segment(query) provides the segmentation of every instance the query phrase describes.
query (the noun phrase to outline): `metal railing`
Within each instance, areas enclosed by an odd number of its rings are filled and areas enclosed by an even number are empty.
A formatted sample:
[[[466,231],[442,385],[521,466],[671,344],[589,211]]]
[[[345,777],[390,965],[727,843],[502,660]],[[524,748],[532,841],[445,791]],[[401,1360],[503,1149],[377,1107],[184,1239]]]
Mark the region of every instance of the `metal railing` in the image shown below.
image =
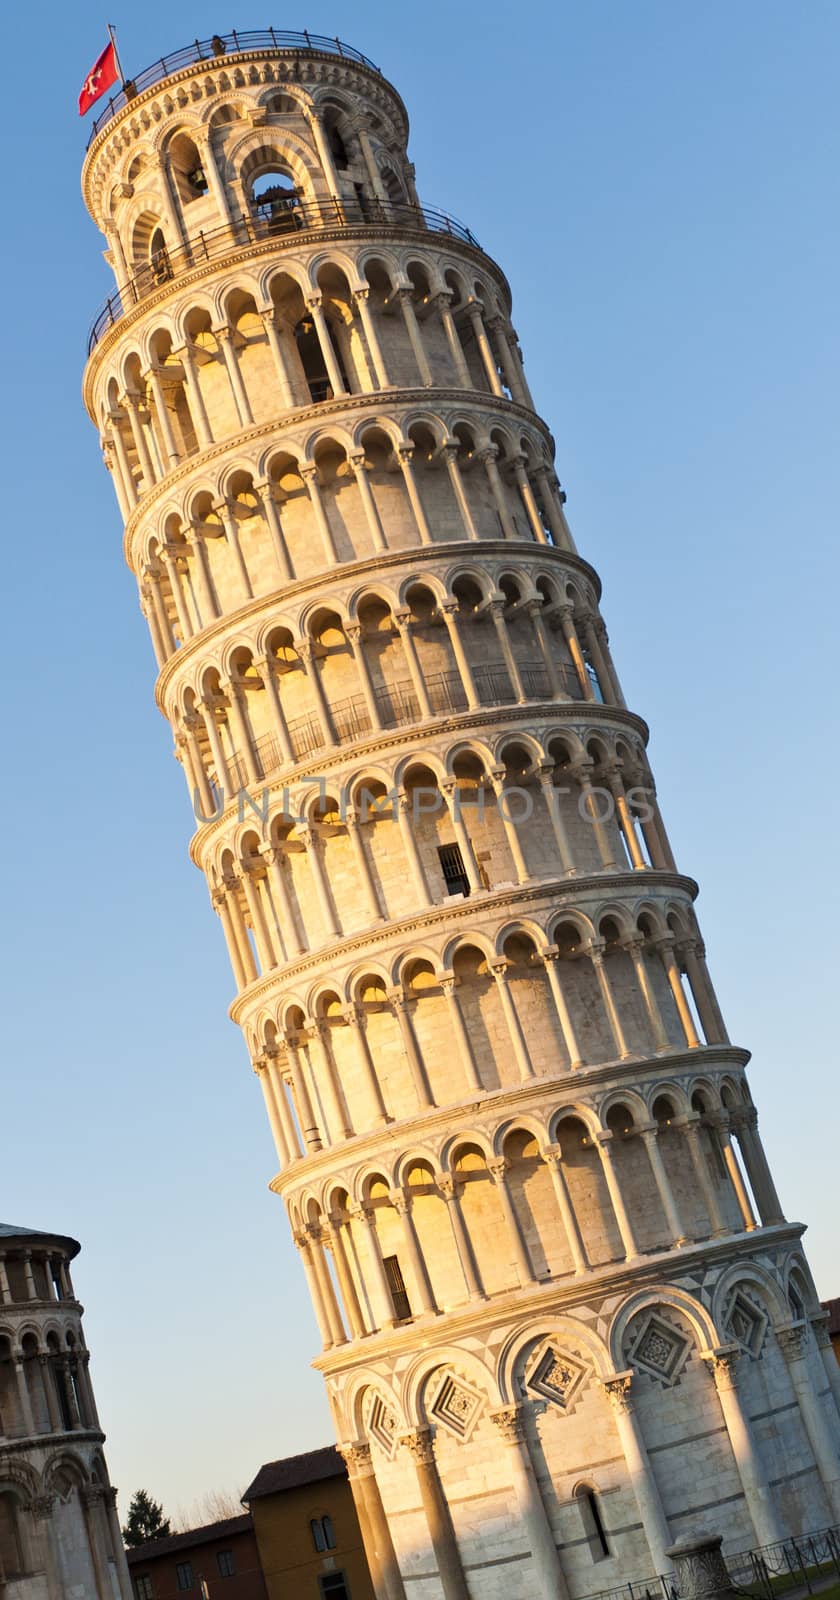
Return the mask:
[[[402,680],[376,690],[377,707],[383,728],[407,725],[421,720],[421,709],[411,680]],[[357,694],[333,703],[330,712],[336,738],[341,745],[375,732],[369,708],[363,694]],[[459,672],[454,670],[425,677],[424,681],[432,711],[436,716],[462,712],[469,708]],[[322,722],[315,713],[288,722],[289,737],[295,759],[303,759],[327,747]],[[508,704],[514,701],[512,686],[504,669],[490,666],[473,668],[473,676],[482,706]],[[263,779],[285,763],[280,743],[273,733],[255,740],[256,768]],[[519,665],[525,693],[534,700],[551,699],[551,688],[547,671],[541,663]],[[555,669],[563,690],[573,700],[583,700],[583,693],[574,667],[560,662]],[[227,757],[229,775],[236,789],[248,788],[250,781],[242,753],[237,751]],[[215,771],[210,772],[210,781],[216,783]]]
[[[370,227],[406,226],[448,235],[479,248],[478,241],[466,226],[438,208],[357,198],[338,198],[304,201],[293,197],[256,204],[251,215],[232,224],[200,231],[176,249],[161,248],[107,299],[92,322],[88,342],[89,356],[107,329],[157,289],[195,267],[238,248],[305,231],[337,227]]]
[[[833,1526],[810,1534],[793,1536],[777,1543],[724,1557],[731,1582],[737,1590],[758,1600],[778,1600],[784,1595],[805,1593],[818,1596],[828,1579],[835,1575],[840,1579],[840,1528]],[[624,1584],[586,1596],[583,1600],[681,1600],[679,1588],[672,1573]]]
[[[152,85],[194,63],[219,59],[228,54],[268,49],[295,54],[303,50],[338,55],[381,74],[380,68],[362,53],[338,39],[311,33],[269,29],[253,31],[238,31],[204,40],[197,40],[173,53],[162,57],[129,80],[117,94],[111,97],[93,123],[88,148],[100,130],[123,108]]]

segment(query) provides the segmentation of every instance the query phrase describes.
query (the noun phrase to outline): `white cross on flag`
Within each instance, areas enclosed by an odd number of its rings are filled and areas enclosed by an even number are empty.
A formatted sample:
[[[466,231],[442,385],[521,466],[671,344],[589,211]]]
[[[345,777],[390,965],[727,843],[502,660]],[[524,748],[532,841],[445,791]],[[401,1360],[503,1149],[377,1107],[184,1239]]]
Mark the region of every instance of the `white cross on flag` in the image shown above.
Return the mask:
[[[98,57],[93,67],[87,76],[79,96],[78,105],[79,115],[83,116],[100,97],[109,88],[117,81],[118,73],[116,51],[112,40]]]

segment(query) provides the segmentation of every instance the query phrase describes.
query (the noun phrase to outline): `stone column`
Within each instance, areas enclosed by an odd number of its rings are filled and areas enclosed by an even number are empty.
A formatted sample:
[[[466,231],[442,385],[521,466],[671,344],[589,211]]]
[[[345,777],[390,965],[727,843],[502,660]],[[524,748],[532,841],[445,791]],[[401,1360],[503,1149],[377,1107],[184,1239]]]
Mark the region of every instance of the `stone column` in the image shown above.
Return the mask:
[[[571,770],[579,785],[584,799],[584,804],[595,838],[602,865],[602,870],[612,872],[619,870],[619,864],[615,857],[613,845],[600,813],[599,804],[591,782],[592,765],[591,761],[577,761],[572,763]]]
[[[665,936],[655,941],[656,946],[660,952],[661,958],[679,1015],[689,1049],[700,1048],[701,1042],[697,1035],[692,1015],[684,994],[680,972],[674,954],[674,936]]]
[[[341,1296],[352,1339],[362,1338],[367,1333],[355,1284],[348,1259],[342,1230],[344,1225],[342,1217],[336,1213],[330,1213],[328,1226],[323,1227],[324,1236],[331,1249]]]
[[[390,1201],[400,1219],[406,1251],[406,1256],[414,1278],[422,1311],[427,1314],[437,1314],[439,1309],[436,1303],[432,1286],[417,1234],[412,1214],[412,1202],[410,1192],[402,1189],[390,1190]]]
[[[496,510],[505,540],[516,540],[518,536],[505,493],[501,476],[497,465],[499,450],[495,445],[485,447],[477,453],[476,457],[484,466]]]
[[[786,1531],[773,1501],[773,1495],[747,1415],[738,1391],[736,1373],[740,1350],[735,1343],[700,1353],[713,1377],[745,1499],[759,1545],[769,1545],[784,1539]],[[834,1508],[834,1516],[840,1515],[840,1502]]]
[[[396,1320],[392,1297],[385,1271],[380,1244],[375,1222],[375,1211],[371,1206],[359,1206],[351,1209],[350,1214],[364,1227],[367,1246],[367,1254],[371,1275],[370,1292],[371,1306],[376,1328],[380,1330],[394,1327]]]
[[[532,1565],[536,1578],[536,1591],[543,1600],[568,1600],[568,1590],[558,1554],[556,1543],[529,1451],[522,1406],[510,1405],[490,1413],[490,1417],[507,1449],[505,1453],[511,1469],[512,1482],[521,1526],[530,1551]]]
[[[260,673],[272,714],[272,722],[277,735],[283,761],[289,763],[294,762],[295,757],[287,722],[281,699],[272,659],[267,656],[263,658],[256,657],[253,663]]]
[[[399,1026],[404,1051],[420,1109],[430,1108],[434,1104],[427,1078],[424,1064],[416,1036],[408,1006],[408,1000],[402,988],[398,986],[388,992],[388,997]]]
[[[286,1032],[282,1037],[282,1043],[287,1055],[293,1092],[299,1121],[307,1150],[314,1153],[322,1149],[322,1141],[318,1122],[314,1111],[298,1046],[297,1036]]]
[[[284,1070],[281,1059],[281,1050],[277,1047],[266,1046],[264,1058],[267,1064],[267,1071],[275,1105],[291,1162],[298,1159],[302,1156],[301,1144],[297,1129],[287,1096],[288,1075]]]
[[[25,1371],[25,1357],[19,1353],[13,1356],[18,1404],[23,1424],[25,1436],[29,1438],[33,1437],[36,1431],[30,1396]],[[71,1408],[71,1418],[73,1413]]]
[[[530,620],[539,651],[549,679],[552,700],[560,702],[569,700],[569,695],[558,676],[557,667],[550,644],[543,615],[543,599],[532,599],[526,603],[524,608]]]
[[[259,497],[262,510],[266,522],[280,577],[285,581],[293,581],[294,575],[279,516],[277,505],[270,480],[266,479],[254,483],[254,489]]]
[[[421,719],[432,719],[433,713],[424,675],[421,669],[411,628],[411,612],[407,607],[393,613],[394,618],[400,637],[413,689],[417,698]]]
[[[553,538],[559,548],[574,552],[575,548],[566,519],[556,495],[553,477],[545,467],[536,467],[534,474]],[[623,703],[619,698],[619,704]]]
[[[745,1231],[753,1231],[758,1226],[747,1190],[739,1166],[737,1155],[732,1146],[728,1120],[722,1116],[709,1119],[710,1125],[714,1127],[718,1135],[724,1160],[735,1194]]]
[[[161,376],[161,366],[153,361],[144,379],[150,387],[165,449],[171,467],[176,465],[182,460],[173,432]]]
[[[405,853],[421,907],[431,906],[432,902],[425,871],[414,834],[412,810],[412,796],[402,789],[397,795],[397,820]]]
[[[524,1082],[533,1079],[535,1075],[526,1039],[514,1000],[507,981],[507,961],[503,958],[488,964],[496,983],[515,1059],[519,1070],[520,1080]]]
[[[446,1205],[453,1237],[469,1300],[485,1300],[486,1298],[477,1273],[471,1244],[460,1207],[460,1199],[455,1179],[451,1174],[443,1174],[437,1181],[437,1187]]]
[[[534,538],[538,543],[547,544],[548,540],[526,470],[525,457],[520,454],[511,458],[515,478]]]
[[[560,957],[560,950],[555,944],[544,947],[539,953],[546,970],[565,1045],[569,1055],[570,1070],[576,1070],[584,1064],[569,1008],[566,1001],[558,968]]]
[[[336,357],[326,318],[322,308],[322,295],[309,296],[308,303],[327,372],[334,396],[338,397],[346,394],[347,390]]]
[[[98,1484],[83,1485],[79,1491],[79,1497],[82,1505],[88,1544],[95,1576],[98,1596],[103,1600],[109,1600],[112,1593],[111,1581],[107,1557],[104,1550],[98,1514],[104,1491]]]
[[[522,1233],[506,1180],[507,1162],[502,1158],[488,1163],[488,1168],[498,1196],[505,1226],[513,1248],[515,1265],[520,1284],[524,1287],[536,1281],[531,1261]]]
[[[12,1303],[12,1299],[5,1259],[0,1256],[0,1303],[7,1305]]]
[[[233,728],[234,736],[241,752],[248,783],[257,784],[262,775],[259,769],[254,741],[249,719],[247,714],[245,697],[247,693],[234,679],[222,679],[221,686],[228,702],[228,719]]]
[[[467,540],[477,541],[479,537],[464,488],[458,461],[459,446],[456,440],[444,442],[442,453]]]
[[[53,1381],[51,1367],[51,1358],[47,1352],[39,1352],[38,1359],[41,1370],[42,1381],[47,1404],[51,1433],[59,1433],[63,1431],[63,1423]]]
[[[473,390],[474,386],[467,364],[463,349],[451,311],[453,297],[451,293],[441,292],[433,299],[442,323],[459,384],[463,388]]]
[[[614,1136],[611,1131],[601,1131],[593,1137],[599,1155],[623,1246],[627,1259],[635,1259],[638,1255],[638,1246],[615,1168],[612,1147]]]
[[[471,1600],[453,1527],[449,1505],[438,1475],[430,1429],[422,1426],[402,1437],[400,1443],[407,1447],[413,1457],[420,1494],[433,1549],[444,1600]]]
[[[475,341],[481,357],[491,392],[499,398],[503,398],[503,389],[499,376],[493,351],[484,325],[481,306],[477,301],[471,300],[466,308]]]
[[[781,1348],[796,1396],[803,1424],[826,1495],[834,1523],[840,1521],[840,1459],[838,1455],[838,1429],[831,1425],[827,1411],[815,1389],[808,1360],[808,1336],[806,1322],[798,1321],[776,1330],[776,1337]]]
[[[212,579],[212,572],[206,545],[206,524],[197,520],[190,523],[191,540],[195,558],[195,570],[202,613],[201,624],[205,626],[209,622],[217,619],[221,615]]]
[[[354,291],[353,297],[360,317],[378,386],[383,390],[391,386],[373,315],[369,305],[370,288],[361,288]]]
[[[60,1571],[53,1540],[52,1521],[52,1513],[55,1501],[52,1495],[41,1495],[32,1497],[31,1506],[33,1525],[39,1522],[43,1524],[40,1534],[46,1576],[48,1600],[65,1600],[65,1589]],[[124,1600],[132,1600],[131,1588],[120,1590]]]
[[[184,346],[174,353],[181,362],[184,371],[185,385],[188,394],[189,406],[200,448],[204,449],[213,444],[214,440],[202,392],[193,350],[189,341],[185,341]]]
[[[334,1341],[323,1298],[320,1278],[316,1273],[313,1261],[310,1240],[306,1231],[300,1231],[293,1234],[294,1243],[299,1252],[322,1341],[322,1349],[327,1350],[332,1348]]]
[[[248,980],[242,960],[238,940],[236,936],[225,889],[218,886],[211,891],[211,900],[220,918],[237,990],[244,989]]]
[[[701,1141],[701,1119],[698,1114],[692,1113],[672,1124],[686,1137],[693,1166],[703,1198],[712,1229],[712,1237],[724,1236],[730,1230],[722,1211],[716,1186],[712,1179]]]
[[[440,608],[453,650],[469,708],[478,709],[481,703],[457,623],[459,608],[458,601],[444,601]]]
[[[603,1387],[611,1405],[630,1480],[655,1572],[659,1575],[670,1570],[670,1562],[667,1552],[671,1545],[671,1535],[647,1452],[644,1439],[631,1397],[632,1371],[623,1371],[603,1380]]]
[[[481,892],[483,885],[477,861],[470,836],[463,816],[457,780],[443,781],[439,786],[448,809],[472,893]]]
[[[235,405],[242,428],[253,427],[254,420],[247,392],[243,381],[232,329],[226,324],[212,330],[216,338],[228,376]]]
[[[302,954],[307,948],[307,944],[299,929],[283,867],[284,853],[277,845],[266,844],[259,848],[267,864],[270,884],[279,902],[279,910],[281,922],[278,933],[283,943],[287,960],[291,951],[292,956]]]
[[[370,718],[372,730],[378,732],[382,730],[382,720],[364,648],[362,625],[358,623],[347,623],[345,632],[350,645],[364,698]]]
[[[311,1256],[315,1277],[320,1287],[321,1299],[330,1333],[332,1346],[340,1346],[348,1342],[338,1303],[324,1252],[323,1229],[319,1223],[310,1222],[306,1226],[306,1233],[310,1241]]]
[[[417,364],[422,386],[431,388],[434,384],[434,380],[427,357],[413,301],[413,286],[403,285],[396,290],[403,319]]]
[[[705,961],[705,949],[700,940],[692,938],[680,942],[676,949],[677,956],[684,964],[700,1020],[708,1043],[713,1044],[729,1044],[730,1040]]]
[[[582,1236],[570,1198],[563,1169],[561,1147],[557,1145],[550,1145],[542,1149],[541,1154],[549,1168],[564,1229],[572,1258],[575,1275],[580,1277],[590,1268]]]
[[[137,486],[130,465],[122,429],[123,412],[119,410],[108,411],[108,418],[111,424],[113,444],[119,476],[130,513],[136,506],[139,498]]]
[[[367,1037],[363,1011],[358,1006],[350,1004],[342,1013],[345,1023],[353,1032],[357,1055],[373,1106],[376,1121],[383,1126],[393,1120],[387,1110],[379,1079]]]
[[[365,1551],[377,1600],[406,1600],[405,1590],[391,1536],[390,1528],[373,1469],[370,1446],[363,1442],[339,1443],[338,1448],[347,1466],[349,1483],[361,1526]]]
[[[184,548],[173,543],[163,543],[160,548],[160,553],[169,583],[181,633],[182,642],[188,641],[194,634],[193,624],[188,610],[181,580],[181,562],[185,560]]]
[[[359,878],[368,909],[371,923],[383,921],[383,914],[364,842],[359,814],[355,808],[347,808],[345,815],[345,824],[358,871]]]
[[[490,770],[490,781],[496,798],[498,810],[512,858],[518,883],[522,885],[533,880],[533,874],[529,871],[520,839],[516,821],[509,814],[507,795],[504,782],[505,772],[503,768]]]
[[[275,319],[275,311],[273,305],[258,311],[266,332],[267,340],[273,356],[278,380],[282,408],[291,409],[294,405],[294,399],[288,370]]]
[[[589,675],[575,626],[572,607],[568,605],[561,605],[557,611],[563,635],[579,680],[584,700],[594,704],[596,698]]]
[[[553,768],[549,765],[538,769],[538,781],[545,800],[556,842],[561,866],[564,876],[573,878],[576,874],[576,869],[567,833],[560,809],[560,795],[553,781]]]
[[[755,1108],[751,1107],[739,1113],[733,1120],[752,1189],[758,1205],[763,1225],[773,1225],[784,1221],[784,1215],[772,1175],[758,1132],[758,1115]]]
[[[611,763],[606,770],[607,782],[614,801],[618,822],[625,840],[633,869],[639,871],[647,870],[647,863],[638,841],[635,825],[628,806],[620,769],[617,763]]]
[[[428,545],[433,542],[432,536],[412,465],[414,450],[414,445],[402,444],[396,449],[409,501],[421,544]]]
[[[302,463],[298,470],[307,490],[314,517],[321,539],[327,567],[332,568],[338,564],[338,557],[317,478],[317,466],[313,463]]]
[[[623,949],[627,950],[633,965],[637,982],[652,1031],[656,1053],[661,1054],[671,1053],[673,1047],[669,1041],[662,1014],[650,978],[644,956],[644,939],[642,935],[633,934],[626,937],[621,941]]]
[[[387,542],[366,470],[364,450],[350,452],[349,459],[359,491],[374,551],[381,552],[387,549]]]
[[[153,487],[157,478],[148,444],[144,422],[140,412],[141,401],[139,396],[127,391],[123,399],[143,476],[144,488],[147,492]]]
[[[487,611],[493,623],[505,665],[517,703],[524,704],[528,698],[524,688],[518,664],[509,637],[504,611],[504,601],[490,601]]]
[[[609,1025],[619,1058],[623,1060],[632,1059],[632,1052],[629,1051],[616,1005],[613,997],[608,975],[605,969],[603,951],[603,941],[591,940],[588,953],[594,967]]]
[[[691,1242],[682,1221],[674,1193],[658,1144],[659,1131],[656,1123],[637,1129],[646,1148],[653,1175],[665,1215],[667,1226],[671,1235],[671,1243],[677,1249]]]
[[[316,894],[328,940],[338,940],[341,936],[341,932],[333,905],[326,874],[319,852],[316,831],[310,826],[299,826],[298,835],[305,847]]]
[[[244,601],[253,598],[253,590],[250,577],[241,546],[236,515],[232,504],[226,499],[222,499],[213,508],[219,515],[224,529],[226,541],[232,552],[238,575]]]
[[[330,1042],[331,1029],[327,1021],[320,1017],[311,1020],[305,1030],[305,1036],[314,1050],[320,1072],[315,1074],[316,1083],[320,1080],[329,1109],[332,1124],[331,1142],[352,1136],[353,1131],[341,1084],[336,1069]]]
[[[473,1051],[469,1033],[466,1027],[457,992],[458,980],[453,972],[444,972],[439,975],[439,981],[446,1000],[452,1030],[466,1077],[468,1088],[478,1093],[483,1093],[483,1087]]]

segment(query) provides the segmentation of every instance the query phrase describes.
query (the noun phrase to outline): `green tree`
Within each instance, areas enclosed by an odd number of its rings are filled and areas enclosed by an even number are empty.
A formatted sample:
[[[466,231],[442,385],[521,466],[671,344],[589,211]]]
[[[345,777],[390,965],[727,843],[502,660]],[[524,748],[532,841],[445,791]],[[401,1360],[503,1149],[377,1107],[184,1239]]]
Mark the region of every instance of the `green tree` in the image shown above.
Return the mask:
[[[136,1491],[130,1503],[127,1520],[122,1532],[126,1547],[135,1548],[146,1542],[164,1538],[171,1534],[170,1521],[164,1517],[162,1506],[153,1500],[144,1489]]]

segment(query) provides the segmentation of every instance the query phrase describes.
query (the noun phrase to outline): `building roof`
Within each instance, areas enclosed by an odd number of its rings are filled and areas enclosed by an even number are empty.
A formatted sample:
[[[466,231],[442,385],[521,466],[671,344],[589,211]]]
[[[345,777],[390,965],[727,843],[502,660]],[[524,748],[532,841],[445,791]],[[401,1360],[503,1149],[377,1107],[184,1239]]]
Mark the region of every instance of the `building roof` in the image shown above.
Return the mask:
[[[0,1224],[0,1241],[22,1240],[32,1242],[53,1243],[59,1247],[65,1249],[71,1257],[79,1253],[81,1247],[78,1241],[69,1236],[65,1236],[51,1231],[35,1230],[10,1224]]]
[[[252,1532],[253,1525],[250,1514],[245,1514],[221,1520],[204,1526],[158,1539],[146,1541],[142,1545],[126,1550],[129,1566],[142,1564],[149,1560],[201,1545]]]
[[[346,1465],[334,1444],[291,1457],[264,1464],[251,1484],[242,1495],[243,1502],[248,1503],[255,1499],[324,1480],[346,1475]]]
[[[829,1318],[828,1329],[830,1336],[835,1336],[840,1335],[840,1296],[822,1303],[822,1309],[828,1312]]]

